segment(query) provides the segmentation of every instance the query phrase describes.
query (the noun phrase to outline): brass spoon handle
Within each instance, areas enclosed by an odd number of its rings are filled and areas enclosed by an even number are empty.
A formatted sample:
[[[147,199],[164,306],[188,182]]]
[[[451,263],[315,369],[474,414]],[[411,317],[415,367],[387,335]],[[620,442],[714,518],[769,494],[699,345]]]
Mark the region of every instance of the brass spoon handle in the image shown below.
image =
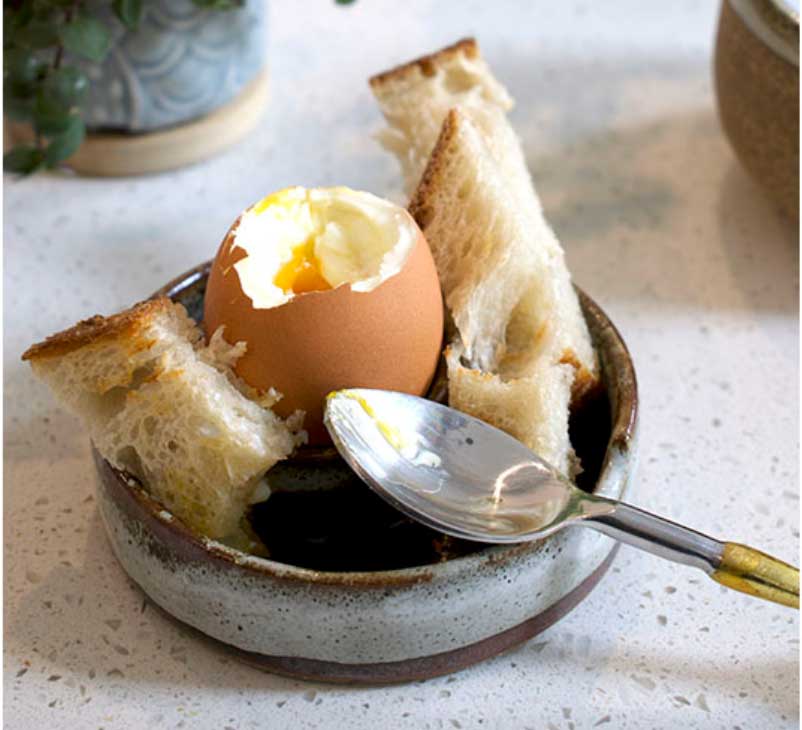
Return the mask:
[[[720,566],[710,575],[714,580],[727,587],[758,597],[788,606],[799,608],[799,571],[791,565],[742,544],[726,542],[722,551]]]
[[[799,572],[797,568],[745,545],[728,542],[724,543],[688,528],[622,502],[582,493],[581,500],[587,507],[584,518],[578,522],[621,541],[675,562],[700,568],[720,584],[747,594],[791,607],[799,608]]]

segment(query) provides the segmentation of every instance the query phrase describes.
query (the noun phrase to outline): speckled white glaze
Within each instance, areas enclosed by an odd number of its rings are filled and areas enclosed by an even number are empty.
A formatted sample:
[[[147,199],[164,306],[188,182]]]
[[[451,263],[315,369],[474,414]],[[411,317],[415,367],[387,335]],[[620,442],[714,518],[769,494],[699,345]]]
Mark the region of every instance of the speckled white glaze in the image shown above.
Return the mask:
[[[255,654],[350,664],[399,662],[458,650],[514,628],[548,610],[580,586],[602,565],[615,544],[610,539],[587,528],[574,527],[541,542],[525,545],[492,547],[475,554],[431,566],[374,573],[319,573],[252,556],[176,529],[176,521],[136,485],[111,471],[106,464],[96,458],[100,476],[97,500],[114,552],[127,573],[159,605],[178,619],[225,643]],[[611,405],[613,427],[604,468],[594,491],[620,499],[633,473],[637,408],[636,385],[631,361],[622,341],[601,310],[583,294],[582,303],[602,364]],[[180,277],[161,291],[174,294],[201,287],[197,270]],[[192,311],[199,295],[190,293]]]
[[[612,548],[610,539],[589,530],[570,530],[501,561],[498,548],[435,566],[404,571],[409,577],[420,576],[421,581],[397,586],[317,583],[315,572],[286,566],[279,569],[289,580],[252,570],[272,561],[234,556],[235,563],[186,562],[164,552],[164,546],[141,523],[128,521],[103,490],[99,491],[99,504],[115,554],[127,572],[155,602],[176,617],[215,638],[244,650],[272,656],[305,658],[349,664],[402,661],[458,649],[511,628],[544,611],[577,586],[599,567]]]

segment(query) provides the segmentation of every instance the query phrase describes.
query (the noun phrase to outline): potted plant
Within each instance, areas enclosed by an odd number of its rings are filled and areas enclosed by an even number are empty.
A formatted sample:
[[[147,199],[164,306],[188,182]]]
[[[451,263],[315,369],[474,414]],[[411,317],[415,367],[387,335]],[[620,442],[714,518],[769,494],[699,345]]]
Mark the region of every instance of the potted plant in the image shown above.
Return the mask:
[[[99,174],[128,174],[166,169],[207,157],[243,136],[258,120],[266,98],[266,3],[261,0],[104,0],[11,0],[4,3],[4,104],[14,146],[4,156],[4,170],[25,174],[58,166],[66,160],[78,171]]]

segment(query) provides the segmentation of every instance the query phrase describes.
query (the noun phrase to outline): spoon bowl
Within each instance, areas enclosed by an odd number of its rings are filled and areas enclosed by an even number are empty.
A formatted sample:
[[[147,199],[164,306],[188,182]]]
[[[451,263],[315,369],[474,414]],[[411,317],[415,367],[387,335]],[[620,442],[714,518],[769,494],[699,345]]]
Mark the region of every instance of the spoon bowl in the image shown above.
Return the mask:
[[[582,517],[583,501],[574,494],[576,488],[550,465],[535,455],[519,441],[477,419],[442,405],[401,393],[367,389],[349,389],[332,393],[327,400],[325,422],[336,446],[349,465],[370,487],[402,512],[434,528],[458,537],[493,543],[521,542],[546,537],[560,527],[565,520]],[[392,414],[391,421],[377,414]]]
[[[799,608],[799,573],[796,568],[749,547],[733,543],[725,543],[622,502],[581,491],[559,472],[515,439],[488,424],[443,405],[406,394],[367,389],[346,389],[328,394],[323,420],[344,459],[374,491],[415,519],[459,537],[488,542],[517,542],[541,539],[573,524],[581,524],[671,561],[699,568],[723,585],[768,600]]]

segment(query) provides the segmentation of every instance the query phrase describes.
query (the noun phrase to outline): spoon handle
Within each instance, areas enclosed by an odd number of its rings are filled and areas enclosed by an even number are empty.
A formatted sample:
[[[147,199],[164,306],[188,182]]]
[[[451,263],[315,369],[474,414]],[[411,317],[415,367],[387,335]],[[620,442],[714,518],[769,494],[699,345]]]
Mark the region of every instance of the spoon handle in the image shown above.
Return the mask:
[[[735,590],[789,606],[799,608],[799,585],[800,581],[798,569],[751,547],[737,543],[727,542],[724,547],[719,568],[712,573],[711,577],[719,583]]]
[[[799,609],[799,572],[797,568],[747,546],[736,543],[722,542],[688,528],[627,504],[592,496],[590,500],[594,505],[587,512],[587,517],[580,522],[618,540],[672,561],[701,569],[722,585],[754,596]]]

